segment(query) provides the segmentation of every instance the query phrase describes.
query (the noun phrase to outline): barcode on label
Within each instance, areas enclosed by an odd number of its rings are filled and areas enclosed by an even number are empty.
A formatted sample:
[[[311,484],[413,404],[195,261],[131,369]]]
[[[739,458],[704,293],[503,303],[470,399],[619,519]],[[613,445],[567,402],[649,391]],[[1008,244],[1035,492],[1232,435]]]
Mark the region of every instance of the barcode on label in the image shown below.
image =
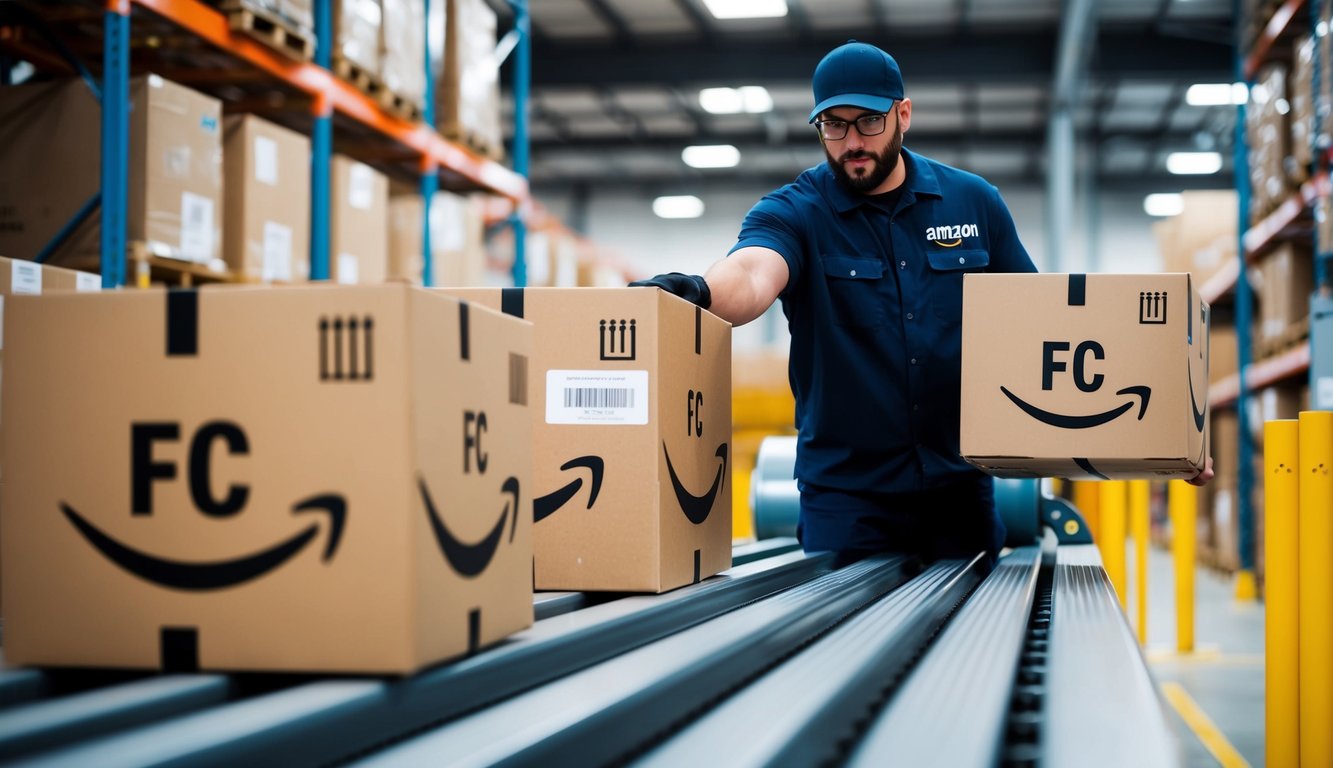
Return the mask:
[[[569,408],[600,408],[621,409],[634,407],[634,390],[625,388],[564,388],[564,407]]]
[[[553,370],[546,371],[545,406],[545,421],[549,424],[612,426],[617,425],[645,425],[649,422],[650,390],[648,372],[644,370]]]

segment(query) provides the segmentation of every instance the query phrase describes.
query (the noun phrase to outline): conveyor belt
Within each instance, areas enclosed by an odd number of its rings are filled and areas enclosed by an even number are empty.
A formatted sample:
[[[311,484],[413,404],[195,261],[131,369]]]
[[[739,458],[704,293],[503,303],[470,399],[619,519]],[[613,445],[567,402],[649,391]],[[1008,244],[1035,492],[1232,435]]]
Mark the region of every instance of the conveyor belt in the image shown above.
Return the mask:
[[[1014,662],[1023,644],[1028,617],[1034,599],[1041,558],[1037,546],[1022,548],[1005,557],[954,619],[869,730],[857,748],[850,764],[863,768],[882,765],[884,755],[892,755],[900,765],[939,765],[960,768],[991,766],[1000,747],[1016,671]]]
[[[400,680],[323,680],[228,703],[205,711],[66,748],[49,756],[60,765],[164,765],[187,761],[191,765],[229,765],[280,758],[309,764],[335,760],[556,678],[827,572],[830,557],[790,553],[738,567],[720,576],[667,594],[630,597],[543,621],[483,654]],[[80,701],[53,699],[47,719],[59,721],[62,732],[90,738],[92,724],[118,710],[124,697],[151,679],[116,689],[103,689]],[[8,720],[22,716],[27,709],[0,712],[0,733]],[[145,702],[152,696],[135,692]]]
[[[908,580],[911,559],[900,557],[877,557],[852,565],[535,690],[386,750],[360,764],[375,767],[424,765],[447,755],[451,766],[600,765],[619,761],[633,754],[658,733],[686,719],[780,661],[824,632],[829,626]]]
[[[1054,578],[1053,612],[1046,686],[1048,693],[1043,765],[1131,765],[1141,768],[1176,765],[1179,761],[1158,694],[1094,545],[1059,547]]]
[[[946,561],[935,564],[917,578],[854,616],[793,658],[725,702],[647,756],[642,765],[658,768],[692,765],[820,765],[839,756],[841,742],[854,734],[853,724],[865,718],[882,699],[886,689],[921,652],[925,643],[982,578],[980,558],[970,561]],[[738,733],[748,734],[746,739],[733,738]]]
[[[751,547],[757,559],[710,580],[662,595],[547,595],[554,607],[537,625],[480,654],[397,680],[261,675],[158,675],[50,670],[0,670],[0,745],[0,760],[18,765],[105,766],[220,765],[705,765],[1001,765],[1158,766],[1178,763],[1153,684],[1093,546],[1060,544],[1050,534],[1042,544],[1016,548],[984,579],[977,560],[934,563],[923,570],[909,557],[880,557],[832,571],[829,557],[782,551],[789,543]]]

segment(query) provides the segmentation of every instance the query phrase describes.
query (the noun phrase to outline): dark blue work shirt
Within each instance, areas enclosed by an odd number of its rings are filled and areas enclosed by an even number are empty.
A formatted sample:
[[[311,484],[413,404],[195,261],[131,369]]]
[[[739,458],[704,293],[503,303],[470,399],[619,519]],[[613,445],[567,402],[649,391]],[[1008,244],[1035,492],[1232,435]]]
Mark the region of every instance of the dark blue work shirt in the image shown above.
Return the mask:
[[[845,189],[825,163],[804,172],[792,183],[764,197],[746,217],[735,249],[763,246],[783,255],[791,275],[780,297],[791,335],[789,378],[795,398],[799,436],[796,475],[803,483],[852,492],[899,493],[941,487],[979,473],[959,456],[962,280],[967,272],[1036,272],[1035,266],[1019,240],[1013,220],[997,189],[980,177],[903,150],[907,176],[892,210],[873,197]]]

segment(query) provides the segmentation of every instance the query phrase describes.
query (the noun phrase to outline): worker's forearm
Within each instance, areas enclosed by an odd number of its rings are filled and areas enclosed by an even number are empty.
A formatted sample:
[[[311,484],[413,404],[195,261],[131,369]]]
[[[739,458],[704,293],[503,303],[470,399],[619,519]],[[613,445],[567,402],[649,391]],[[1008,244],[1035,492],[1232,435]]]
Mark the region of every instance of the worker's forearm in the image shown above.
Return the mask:
[[[759,317],[771,306],[785,282],[785,265],[777,255],[773,254],[782,274],[775,274],[772,262],[765,266],[758,265],[745,254],[738,253],[713,265],[704,276],[712,295],[711,312],[738,327]]]

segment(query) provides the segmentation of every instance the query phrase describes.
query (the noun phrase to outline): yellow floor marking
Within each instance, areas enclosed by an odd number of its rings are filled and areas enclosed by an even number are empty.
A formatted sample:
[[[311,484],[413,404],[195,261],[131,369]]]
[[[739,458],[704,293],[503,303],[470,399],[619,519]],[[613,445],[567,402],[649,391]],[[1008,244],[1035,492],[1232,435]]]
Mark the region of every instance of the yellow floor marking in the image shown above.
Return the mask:
[[[1166,648],[1148,648],[1144,653],[1146,660],[1151,664],[1196,663],[1236,667],[1264,666],[1264,655],[1253,653],[1239,653],[1227,654],[1222,652],[1220,648],[1214,646],[1201,648],[1192,653],[1182,653]]]
[[[1224,768],[1251,768],[1249,764],[1226,738],[1213,722],[1179,683],[1166,682],[1161,685],[1162,693],[1207,749]]]

